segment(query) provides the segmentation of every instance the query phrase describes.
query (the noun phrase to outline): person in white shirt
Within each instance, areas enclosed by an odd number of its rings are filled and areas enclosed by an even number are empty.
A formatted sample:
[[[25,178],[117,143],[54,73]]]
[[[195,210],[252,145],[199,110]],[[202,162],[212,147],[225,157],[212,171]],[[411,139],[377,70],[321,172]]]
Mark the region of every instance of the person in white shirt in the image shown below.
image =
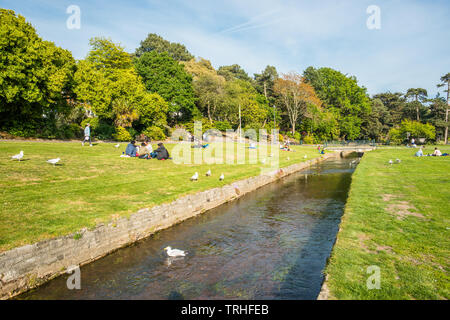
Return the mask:
[[[442,156],[442,154],[440,150],[436,147],[434,152],[433,155],[434,156]]]

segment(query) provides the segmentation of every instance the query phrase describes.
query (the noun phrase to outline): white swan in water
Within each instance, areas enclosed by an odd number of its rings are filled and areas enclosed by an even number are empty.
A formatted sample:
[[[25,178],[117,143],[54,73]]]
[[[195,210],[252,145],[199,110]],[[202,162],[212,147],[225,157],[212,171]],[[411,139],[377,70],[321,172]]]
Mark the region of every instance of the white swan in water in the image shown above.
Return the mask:
[[[169,246],[165,248],[164,249],[169,257],[183,257],[188,253],[182,250],[177,249],[173,249]]]

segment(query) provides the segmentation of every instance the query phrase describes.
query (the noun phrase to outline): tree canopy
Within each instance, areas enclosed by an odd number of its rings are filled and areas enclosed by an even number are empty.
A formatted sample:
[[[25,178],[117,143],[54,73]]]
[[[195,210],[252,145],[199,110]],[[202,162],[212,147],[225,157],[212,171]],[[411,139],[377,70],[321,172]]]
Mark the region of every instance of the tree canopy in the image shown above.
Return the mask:
[[[135,56],[138,57],[142,56],[145,53],[153,51],[157,53],[161,53],[165,52],[176,61],[189,61],[195,57],[191,54],[189,52],[184,45],[177,43],[173,43],[164,39],[160,36],[154,33],[150,33],[145,40],[143,40],[138,48],[136,49]]]
[[[192,83],[192,76],[185,71],[184,66],[173,59],[166,52],[160,53],[154,51],[145,53],[139,58],[135,60],[135,66],[136,70],[143,80],[146,88],[149,92],[157,93],[163,97],[169,104],[169,116],[173,123],[184,119],[190,119],[195,112],[196,107],[195,102],[195,95]]]

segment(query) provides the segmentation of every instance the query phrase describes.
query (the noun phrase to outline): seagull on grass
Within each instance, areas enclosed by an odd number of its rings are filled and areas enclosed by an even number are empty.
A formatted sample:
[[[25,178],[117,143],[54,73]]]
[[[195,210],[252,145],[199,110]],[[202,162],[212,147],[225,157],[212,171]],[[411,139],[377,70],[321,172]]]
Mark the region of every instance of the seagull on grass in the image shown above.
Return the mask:
[[[55,166],[61,159],[59,158],[55,158],[57,159],[53,159],[47,160],[47,163],[52,164]]]
[[[169,246],[165,248],[164,249],[164,250],[169,257],[183,257],[188,253],[182,250],[177,249],[173,249]]]
[[[393,160],[389,160],[389,164],[392,165],[394,163]]]
[[[192,181],[198,181],[198,176],[199,178],[198,172],[194,172],[196,173],[189,179]]]
[[[304,159],[307,159],[307,155],[305,153]]]
[[[208,173],[207,171],[206,176],[209,176],[207,177],[211,176],[211,170],[208,170]]]
[[[397,164],[398,163],[401,163],[401,160],[400,159],[396,159]]]
[[[222,173],[219,179],[221,180],[219,181],[223,181],[224,179],[224,174]]]
[[[114,148],[119,148],[120,146],[120,144],[118,144],[114,146],[116,147]]]
[[[24,156],[24,152],[22,151],[20,151],[20,153],[15,155],[10,158],[14,160],[17,159],[20,163],[20,161],[23,157]]]

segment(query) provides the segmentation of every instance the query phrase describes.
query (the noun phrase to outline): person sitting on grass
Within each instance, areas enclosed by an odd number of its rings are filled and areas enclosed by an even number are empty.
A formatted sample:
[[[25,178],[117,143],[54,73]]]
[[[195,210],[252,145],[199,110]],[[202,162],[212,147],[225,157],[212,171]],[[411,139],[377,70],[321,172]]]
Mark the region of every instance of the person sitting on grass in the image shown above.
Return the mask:
[[[440,150],[436,147],[434,153],[433,152],[432,156],[442,156],[442,154]]]
[[[142,159],[149,159],[152,151],[150,151],[148,146],[147,142],[143,142],[142,144],[141,142],[141,146],[139,150],[139,158]],[[151,146],[150,147],[151,149]]]
[[[424,156],[422,148],[422,146],[415,154],[416,157],[423,157]]]
[[[125,154],[131,157],[136,157],[137,151],[137,149],[135,143],[137,143],[133,140],[127,145],[126,149]]]
[[[158,149],[156,149],[152,155],[153,159],[156,155],[156,158],[159,160],[166,160],[170,158],[169,154],[167,150],[163,144],[164,143],[158,143]],[[154,154],[155,156],[153,156]]]

